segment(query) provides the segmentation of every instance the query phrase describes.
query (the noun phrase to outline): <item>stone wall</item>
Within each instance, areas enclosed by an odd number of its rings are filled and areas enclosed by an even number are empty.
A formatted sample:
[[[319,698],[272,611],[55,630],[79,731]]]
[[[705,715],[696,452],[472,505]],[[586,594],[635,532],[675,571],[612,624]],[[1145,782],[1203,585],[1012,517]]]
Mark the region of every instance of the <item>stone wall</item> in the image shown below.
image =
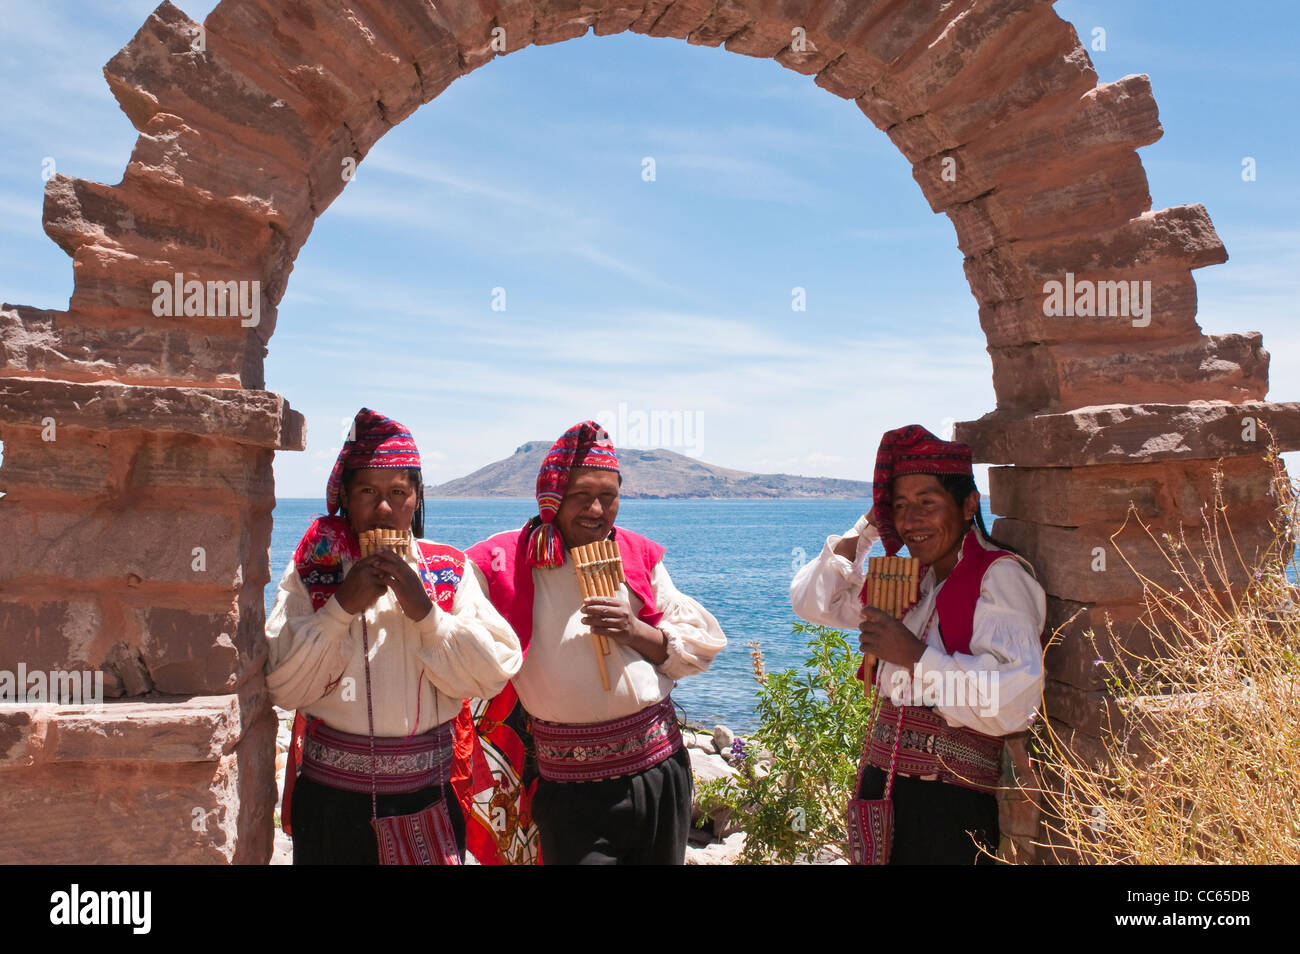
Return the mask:
[[[1202,206],[1154,210],[1136,149],[1162,134],[1146,76],[1101,84],[1077,35],[1043,0],[438,0],[223,0],[201,27],[165,1],[104,71],[114,96],[141,134],[119,185],[54,176],[46,186],[44,228],[72,258],[75,287],[66,311],[0,305],[1,530],[15,545],[0,554],[0,668],[102,669],[117,700],[99,715],[53,706],[0,714],[0,831],[31,833],[0,848],[0,860],[155,861],[161,844],[173,860],[265,861],[270,852],[273,723],[262,686],[262,587],[268,579],[272,452],[303,448],[302,418],[264,387],[263,360],[296,253],[372,144],[460,76],[523,46],[632,31],[773,59],[857,106],[908,157],[925,200],[952,220],[993,363],[997,409],[957,430],[991,464],[995,533],[1023,548],[1040,569],[1056,621],[1083,610],[1050,660],[1049,714],[1088,734],[1106,702],[1080,654],[1079,628],[1106,611],[1128,620],[1142,593],[1113,553],[1104,574],[1090,565],[1133,499],[1144,518],[1167,530],[1197,522],[1212,461],[1225,457],[1230,492],[1247,507],[1242,539],[1263,543],[1262,450],[1244,419],[1269,425],[1285,450],[1300,448],[1300,404],[1266,404],[1268,358],[1257,333],[1205,336],[1196,321],[1195,269],[1227,258]],[[1111,289],[1110,313],[1049,317],[1044,296],[1050,282]],[[186,282],[235,284],[251,307],[244,312],[189,297]],[[1003,810],[1009,832],[1031,839],[1036,822],[1022,807]],[[157,287],[179,277],[184,299],[159,315]],[[1142,294],[1118,315],[1118,281]]]

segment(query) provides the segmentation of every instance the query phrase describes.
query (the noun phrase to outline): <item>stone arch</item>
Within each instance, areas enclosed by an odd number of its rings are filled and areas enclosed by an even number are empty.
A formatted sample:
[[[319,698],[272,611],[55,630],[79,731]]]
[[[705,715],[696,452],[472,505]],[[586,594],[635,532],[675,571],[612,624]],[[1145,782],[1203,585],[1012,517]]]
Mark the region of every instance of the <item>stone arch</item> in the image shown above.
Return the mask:
[[[1197,522],[1214,458],[1227,457],[1227,495],[1255,522],[1249,543],[1266,539],[1263,448],[1245,439],[1242,418],[1268,423],[1286,451],[1300,446],[1300,404],[1266,404],[1267,356],[1258,333],[1202,335],[1192,270],[1227,258],[1202,206],[1153,210],[1137,149],[1162,133],[1146,76],[1101,85],[1073,29],[1040,0],[223,0],[201,26],[164,1],[104,71],[111,89],[140,135],[119,185],[55,176],[46,186],[44,229],[72,258],[75,287],[66,311],[0,306],[0,436],[5,442],[0,531],[23,546],[0,553],[0,630],[28,669],[104,669],[119,700],[89,718],[77,710],[30,709],[0,716],[5,830],[16,833],[5,860],[207,860],[264,861],[270,852],[273,723],[261,675],[274,450],[303,448],[303,418],[264,386],[263,359],[293,262],[315,222],[348,182],[345,174],[392,125],[492,58],[530,45],[630,30],[772,59],[855,104],[906,155],[930,208],[951,218],[992,358],[997,409],[957,430],[990,470],[996,534],[1022,547],[1041,568],[1055,623],[1082,609],[1070,636],[1102,610],[1131,621],[1142,592],[1130,575],[1091,572],[1089,562],[1134,500],[1142,516],[1170,529]],[[1149,283],[1149,323],[1120,317],[1045,317],[1045,282],[1067,280]],[[259,321],[156,316],[156,281],[256,282]],[[1084,737],[1096,734],[1104,698],[1077,640],[1068,638],[1049,662],[1050,712]],[[110,821],[59,846],[46,837],[63,814]],[[1010,834],[1032,833],[1032,806],[1003,806]],[[151,829],[147,858],[113,831]],[[38,832],[15,822],[36,808],[52,823]]]

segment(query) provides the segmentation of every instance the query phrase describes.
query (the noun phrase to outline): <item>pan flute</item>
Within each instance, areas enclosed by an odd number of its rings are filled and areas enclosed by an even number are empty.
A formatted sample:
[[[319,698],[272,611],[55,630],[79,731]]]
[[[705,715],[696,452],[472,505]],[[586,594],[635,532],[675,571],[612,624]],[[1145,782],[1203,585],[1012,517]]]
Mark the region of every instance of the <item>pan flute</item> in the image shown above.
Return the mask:
[[[866,584],[866,605],[879,609],[900,620],[917,601],[919,596],[920,570],[920,559],[895,556],[869,557]],[[865,669],[869,674],[878,661],[873,654],[866,654]],[[869,681],[866,688],[870,691]]]
[[[362,532],[358,536],[362,558],[366,557],[385,549],[390,549],[401,555],[409,555],[411,544],[411,535],[409,531],[404,531],[380,528]]]
[[[919,595],[920,559],[894,556],[872,557],[868,559],[867,588],[867,605],[877,608],[899,619],[916,603]]]
[[[598,596],[616,596],[620,591],[620,587],[625,580],[618,548],[614,541],[604,540],[573,548],[569,552],[579,584],[583,599]],[[604,657],[610,653],[607,637],[592,633],[599,672],[603,688],[608,692],[611,687]]]

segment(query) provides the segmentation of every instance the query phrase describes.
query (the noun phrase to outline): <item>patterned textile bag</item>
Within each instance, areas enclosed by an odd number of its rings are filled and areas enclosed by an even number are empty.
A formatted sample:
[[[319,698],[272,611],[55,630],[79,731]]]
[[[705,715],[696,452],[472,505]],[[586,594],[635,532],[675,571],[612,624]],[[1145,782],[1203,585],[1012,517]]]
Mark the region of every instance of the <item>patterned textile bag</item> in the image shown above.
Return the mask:
[[[371,823],[376,835],[380,865],[461,865],[459,850],[447,805],[447,784],[442,782],[442,796],[437,803],[411,814],[377,817],[377,781],[374,773],[375,753],[367,624],[362,616],[363,646],[372,767],[371,781],[372,811]],[[438,778],[445,778],[439,755]]]
[[[887,865],[891,856],[894,827],[894,816],[891,794],[897,758],[903,709],[900,705],[891,763],[882,799],[855,798],[849,802],[847,813],[848,847],[851,864],[858,865]],[[859,765],[855,794],[861,791],[863,774],[868,764],[868,753],[879,711],[879,685],[877,679],[876,692],[877,700],[867,732]]]

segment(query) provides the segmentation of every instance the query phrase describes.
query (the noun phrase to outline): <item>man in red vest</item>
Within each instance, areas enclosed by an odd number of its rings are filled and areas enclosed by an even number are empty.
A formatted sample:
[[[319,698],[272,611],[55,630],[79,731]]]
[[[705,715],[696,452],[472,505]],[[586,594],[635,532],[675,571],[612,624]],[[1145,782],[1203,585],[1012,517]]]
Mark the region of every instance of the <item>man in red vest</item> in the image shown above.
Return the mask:
[[[674,587],[662,562],[664,547],[616,525],[621,480],[616,452],[605,430],[589,420],[567,430],[546,455],[537,479],[538,514],[521,529],[498,534],[472,547],[467,554],[486,576],[489,598],[518,634],[526,659],[511,683],[530,719],[539,779],[528,806],[530,779],[522,777],[523,748],[517,731],[501,727],[507,706],[493,700],[498,716],[479,721],[492,748],[516,753],[506,784],[525,796],[508,816],[518,824],[536,821],[543,864],[683,863],[690,820],[693,780],[669,693],[676,679],[704,671],[726,642],[714,616]],[[569,550],[599,541],[615,542],[625,579],[614,596],[583,598]],[[609,654],[600,654],[596,637],[603,637]]]
[[[1027,561],[989,538],[982,519],[968,445],[940,440],[918,424],[886,432],[879,447],[873,484],[873,507],[847,534],[830,536],[818,558],[802,567],[790,587],[795,614],[814,623],[861,630],[860,649],[880,661],[864,678],[874,678],[881,701],[863,750],[858,800],[891,799],[893,817],[892,864],[970,864],[999,847],[998,806],[994,792],[999,783],[1004,737],[1027,729],[1041,701],[1045,594]],[[905,544],[923,568],[918,599],[900,619],[864,605],[867,556],[877,540],[891,557]],[[859,860],[888,835],[878,821],[872,831],[866,806],[858,801],[850,810],[850,854]]]
[[[363,407],[335,463],[325,491],[329,515],[314,519],[283,575],[267,625],[267,686],[276,705],[297,710],[282,811],[283,828],[294,836],[294,864],[412,863],[418,856],[436,863],[459,863],[466,846],[461,803],[469,803],[467,751],[458,752],[452,724],[463,721],[463,735],[474,740],[465,698],[495,695],[517,671],[522,658],[517,638],[487,599],[473,567],[458,550],[423,539],[424,505],[419,453],[409,432],[399,423]],[[358,535],[376,530],[411,531],[410,549],[400,553],[387,549],[362,557]],[[376,831],[394,833],[393,839],[377,840]],[[462,783],[458,799],[451,786]]]

